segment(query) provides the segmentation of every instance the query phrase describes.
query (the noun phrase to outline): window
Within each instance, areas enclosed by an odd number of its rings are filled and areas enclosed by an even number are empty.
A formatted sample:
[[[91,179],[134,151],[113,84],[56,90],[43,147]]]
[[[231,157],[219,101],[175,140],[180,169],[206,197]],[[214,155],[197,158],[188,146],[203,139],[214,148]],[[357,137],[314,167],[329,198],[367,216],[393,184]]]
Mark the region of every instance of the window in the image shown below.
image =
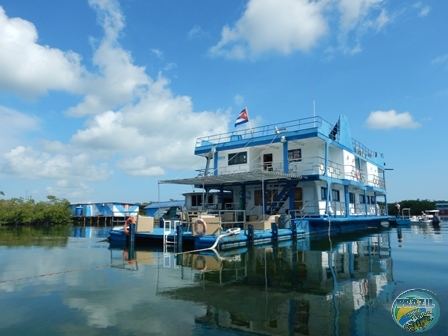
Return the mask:
[[[340,201],[340,195],[339,190],[334,190],[333,188],[332,193],[332,201]]]
[[[321,187],[321,200],[326,200],[327,188],[325,187]]]
[[[370,204],[375,204],[375,196],[370,196]]]
[[[288,158],[289,162],[294,162],[301,161],[301,157],[302,157],[301,153],[301,149],[294,149],[292,150],[288,150]]]
[[[354,204],[355,202],[355,193],[351,192],[349,194],[349,203],[350,203]]]
[[[247,162],[247,152],[240,152],[238,153],[233,153],[228,155],[228,165],[246,164]]]
[[[359,195],[360,202],[361,204],[365,204],[366,203],[365,196],[366,195]]]
[[[201,206],[202,204],[202,195],[200,194],[198,195],[192,195],[192,206],[194,207]]]

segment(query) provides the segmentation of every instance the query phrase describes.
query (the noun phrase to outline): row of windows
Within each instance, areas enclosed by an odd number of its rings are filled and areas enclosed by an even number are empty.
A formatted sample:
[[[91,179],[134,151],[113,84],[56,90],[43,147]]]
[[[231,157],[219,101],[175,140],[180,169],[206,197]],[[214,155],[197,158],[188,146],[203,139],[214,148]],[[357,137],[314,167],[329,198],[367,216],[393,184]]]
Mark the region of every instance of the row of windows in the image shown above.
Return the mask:
[[[375,204],[375,196],[360,194],[359,197],[359,203],[363,204],[367,203],[368,204]],[[338,190],[332,189],[331,192],[331,200],[334,201],[340,201],[340,191]],[[327,188],[325,187],[321,187],[321,200],[326,200]],[[355,193],[350,192],[349,195],[349,203],[356,203],[355,198]]]
[[[228,165],[246,164],[247,162],[247,152],[237,152],[239,153],[234,153],[228,154]],[[292,150],[288,150],[288,158],[289,162],[294,162],[301,161],[302,156],[301,151],[301,149],[294,149]]]

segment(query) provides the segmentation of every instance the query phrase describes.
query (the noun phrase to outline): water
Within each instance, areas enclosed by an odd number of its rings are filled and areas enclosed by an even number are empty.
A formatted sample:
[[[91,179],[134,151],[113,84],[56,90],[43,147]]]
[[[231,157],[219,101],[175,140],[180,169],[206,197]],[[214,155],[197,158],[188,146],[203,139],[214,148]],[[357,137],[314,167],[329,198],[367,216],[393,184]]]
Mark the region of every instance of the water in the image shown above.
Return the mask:
[[[102,239],[107,236],[108,229],[91,228],[13,229],[0,228],[0,335],[270,335],[403,335],[408,334],[393,321],[390,310],[394,299],[405,290],[419,288],[432,290],[443,303],[448,301],[446,278],[448,271],[448,225],[443,224],[439,227],[423,225],[398,228],[368,229],[344,236],[307,239],[296,244],[288,243],[249,250],[244,248],[236,252],[175,255],[163,250],[136,250],[134,262],[127,260],[132,254],[120,247],[112,247]],[[448,326],[446,306],[437,325],[424,333],[428,335],[446,335]]]

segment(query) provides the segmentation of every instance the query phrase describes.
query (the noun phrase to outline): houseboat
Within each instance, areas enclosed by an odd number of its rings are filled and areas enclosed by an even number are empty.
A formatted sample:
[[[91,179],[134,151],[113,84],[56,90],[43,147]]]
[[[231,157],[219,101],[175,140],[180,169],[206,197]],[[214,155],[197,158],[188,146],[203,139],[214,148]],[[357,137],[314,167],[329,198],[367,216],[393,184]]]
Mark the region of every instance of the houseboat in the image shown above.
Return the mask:
[[[170,222],[183,224],[185,239],[195,239],[194,248],[214,245],[219,238],[224,246],[228,241],[229,246],[239,246],[247,240],[247,227],[261,233],[252,236],[252,241],[278,239],[284,235],[290,238],[318,233],[339,233],[363,227],[380,227],[382,221],[388,221],[385,178],[385,166],[383,154],[374,151],[352,138],[346,116],[340,116],[333,124],[317,116],[253,128],[242,129],[227,133],[197,138],[194,154],[204,158],[204,166],[195,177],[159,181],[159,187],[164,184],[191,185],[196,193],[185,194],[185,203],[179,218]],[[242,230],[237,232],[242,242],[232,234],[235,227]]]
[[[247,219],[251,222],[265,219],[271,216],[286,215],[294,221],[307,220],[310,225],[319,226],[328,226],[329,220],[341,227],[357,223],[376,222],[388,219],[385,178],[384,155],[368,148],[360,142],[352,138],[346,116],[341,116],[332,124],[317,116],[287,122],[204,137],[197,139],[195,150],[195,155],[204,157],[205,167],[198,176],[182,179],[159,181],[160,184],[178,184],[191,185],[204,191],[204,202],[210,192],[220,192],[223,196],[212,204],[205,202],[202,210],[217,211],[235,210],[244,211],[244,215],[240,220]]]

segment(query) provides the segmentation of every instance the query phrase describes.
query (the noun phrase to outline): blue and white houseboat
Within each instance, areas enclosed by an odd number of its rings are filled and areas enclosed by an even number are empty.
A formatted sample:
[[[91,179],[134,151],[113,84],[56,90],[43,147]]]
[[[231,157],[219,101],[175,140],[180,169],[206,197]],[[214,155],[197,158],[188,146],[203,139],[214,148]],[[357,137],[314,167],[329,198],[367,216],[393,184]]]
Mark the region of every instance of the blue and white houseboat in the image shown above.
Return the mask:
[[[219,236],[235,228],[242,229],[237,235],[229,234],[221,239],[220,244],[232,247],[241,245],[235,236],[240,236],[243,241],[247,241],[247,228],[254,229],[253,242],[257,240],[264,241],[274,238],[304,236],[316,233],[338,233],[362,227],[380,226],[382,221],[388,221],[385,177],[385,166],[383,154],[374,151],[352,138],[346,117],[340,116],[333,124],[319,117],[315,116],[297,120],[253,128],[243,129],[227,133],[197,138],[194,154],[205,158],[205,166],[195,177],[159,181],[159,186],[165,184],[189,185],[194,187],[196,192],[185,194],[185,202],[180,220],[185,230],[183,234],[195,240],[195,248],[213,245]]]

